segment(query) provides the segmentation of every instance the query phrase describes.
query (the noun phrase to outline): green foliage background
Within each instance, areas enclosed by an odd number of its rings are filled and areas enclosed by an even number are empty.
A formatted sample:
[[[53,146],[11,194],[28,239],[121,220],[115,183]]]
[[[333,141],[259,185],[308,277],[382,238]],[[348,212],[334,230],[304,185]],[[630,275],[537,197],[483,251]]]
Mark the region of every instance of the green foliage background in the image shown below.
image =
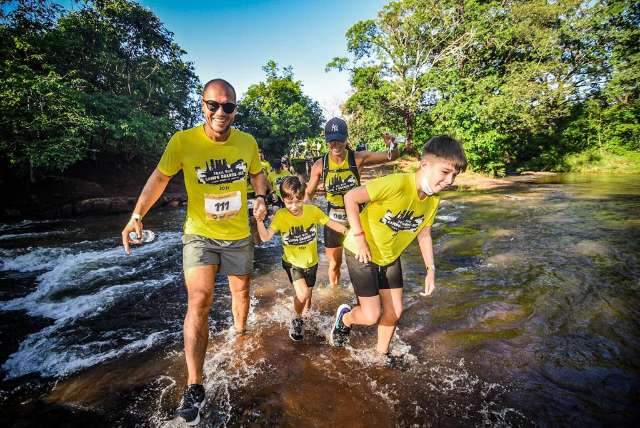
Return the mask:
[[[576,0],[471,1],[402,0],[388,3],[375,19],[357,22],[346,33],[349,57],[335,57],[326,68],[349,71],[354,92],[345,104],[344,111],[350,120],[352,140],[377,147],[382,132],[387,131],[404,134],[419,147],[431,136],[446,133],[463,140],[473,169],[497,175],[520,169],[566,169],[565,157],[594,147],[618,152],[640,150],[638,83],[640,76],[640,3],[626,0],[585,2]]]
[[[640,3],[631,1],[529,0],[496,1],[462,0],[398,0],[387,3],[374,19],[357,22],[346,33],[348,56],[333,58],[326,68],[349,72],[353,93],[341,108],[349,123],[351,147],[364,142],[370,150],[383,150],[382,132],[402,133],[418,148],[432,136],[445,132],[463,141],[473,169],[497,175],[524,169],[565,170],[574,167],[577,154],[599,152],[579,159],[597,159],[604,151],[635,160],[640,149],[640,106],[638,84],[640,72]],[[182,59],[185,53],[153,12],[131,0],[88,0],[70,12],[45,0],[0,1],[0,177],[29,177],[32,183],[45,174],[59,173],[87,159],[130,165],[155,163],[172,133],[200,122],[200,83],[191,64]],[[253,134],[269,159],[286,154],[303,157],[319,156],[326,148],[321,133],[324,118],[318,103],[304,94],[302,82],[295,79],[291,67],[281,68],[273,59],[264,66],[265,80],[252,84],[239,102],[236,126]]]

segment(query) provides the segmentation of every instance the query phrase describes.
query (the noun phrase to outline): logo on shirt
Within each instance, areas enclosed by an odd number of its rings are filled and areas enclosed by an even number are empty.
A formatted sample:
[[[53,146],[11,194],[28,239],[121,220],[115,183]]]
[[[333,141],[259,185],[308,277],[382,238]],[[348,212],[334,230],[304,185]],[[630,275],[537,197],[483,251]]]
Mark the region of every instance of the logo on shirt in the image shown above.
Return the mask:
[[[241,159],[229,165],[225,159],[211,159],[206,165],[205,169],[198,167],[194,167],[199,184],[224,184],[244,179],[247,171],[247,166],[244,160]]]
[[[350,175],[346,179],[335,174],[329,181],[326,191],[333,194],[343,194],[350,190],[358,186],[356,179],[354,175]]]
[[[388,209],[384,216],[380,220],[380,222],[386,225],[395,232],[404,231],[410,231],[415,232],[422,222],[424,218],[424,215],[413,217],[414,212],[411,210],[406,210],[400,211],[397,215],[393,215]]]
[[[282,237],[283,240],[286,245],[304,245],[310,243],[316,239],[316,229],[315,224],[312,224],[307,230],[302,226],[292,226],[289,230],[289,234],[283,234]]]

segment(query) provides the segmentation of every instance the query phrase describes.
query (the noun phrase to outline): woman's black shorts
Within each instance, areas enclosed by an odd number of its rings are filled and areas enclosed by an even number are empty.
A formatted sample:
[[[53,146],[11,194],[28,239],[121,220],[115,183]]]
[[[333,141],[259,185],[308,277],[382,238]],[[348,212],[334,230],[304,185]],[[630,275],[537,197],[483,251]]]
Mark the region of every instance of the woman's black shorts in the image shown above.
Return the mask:
[[[356,259],[355,255],[349,251],[345,249],[345,257],[351,281],[356,295],[360,297],[371,297],[379,295],[379,289],[395,289],[403,287],[402,271],[400,257],[390,264],[385,266],[380,266],[372,262],[369,262],[365,264]]]

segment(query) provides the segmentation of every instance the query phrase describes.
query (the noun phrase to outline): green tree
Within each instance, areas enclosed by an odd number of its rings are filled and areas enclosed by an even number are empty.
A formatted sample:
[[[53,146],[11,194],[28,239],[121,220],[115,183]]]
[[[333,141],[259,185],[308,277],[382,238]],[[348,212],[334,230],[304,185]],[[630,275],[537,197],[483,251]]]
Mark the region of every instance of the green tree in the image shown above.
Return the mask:
[[[191,64],[180,59],[184,53],[173,41],[173,37],[152,12],[132,1],[122,0],[87,1],[77,10],[69,12],[54,3],[41,0],[21,0],[17,1],[3,1],[0,16],[0,96],[5,100],[0,106],[0,160],[8,165],[12,174],[19,175],[29,171],[32,180],[38,176],[35,172],[60,171],[90,156],[120,164],[134,159],[141,160],[155,159],[162,150],[170,134],[193,124],[199,115],[196,101],[199,84]]]
[[[238,127],[250,133],[257,139],[258,143],[268,157],[279,157],[288,152],[292,143],[319,135],[324,121],[319,104],[304,94],[302,90],[302,83],[294,79],[291,67],[279,69],[275,61],[271,60],[262,68],[266,74],[266,81],[251,85],[239,103],[236,123]]]
[[[414,137],[417,118],[434,101],[429,82],[433,79],[439,66],[459,59],[466,45],[470,43],[473,33],[463,26],[463,9],[458,2],[427,0],[404,0],[391,2],[385,6],[376,19],[361,21],[353,25],[346,33],[348,49],[353,59],[335,57],[326,68],[349,69],[352,75],[352,84],[357,92],[346,102],[346,112],[354,116],[354,137],[369,141],[372,136],[368,134],[367,129],[376,129],[375,134],[379,141],[380,127],[402,131],[411,142]]]

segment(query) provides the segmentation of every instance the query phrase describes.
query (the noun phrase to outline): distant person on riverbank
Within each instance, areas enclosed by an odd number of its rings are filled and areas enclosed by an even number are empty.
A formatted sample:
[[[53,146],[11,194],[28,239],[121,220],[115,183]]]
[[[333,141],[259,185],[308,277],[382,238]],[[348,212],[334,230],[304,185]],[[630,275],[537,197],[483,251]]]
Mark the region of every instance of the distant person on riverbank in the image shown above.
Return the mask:
[[[331,335],[331,341],[334,346],[343,346],[348,340],[353,325],[378,325],[377,353],[386,354],[402,311],[402,300],[403,282],[400,255],[417,236],[419,246],[427,271],[424,283],[424,295],[430,295],[435,287],[435,267],[431,234],[431,228],[439,203],[437,193],[452,184],[458,173],[466,169],[467,161],[462,145],[457,141],[447,136],[438,136],[430,139],[423,148],[419,169],[414,173],[393,174],[375,179],[348,192],[344,199],[347,214],[351,228],[344,241],[347,265],[354,291],[360,304],[352,309],[346,303],[339,306]],[[360,207],[364,203],[365,207],[360,213]]]
[[[343,197],[350,190],[360,185],[360,172],[364,166],[384,163],[400,157],[398,146],[391,151],[381,153],[377,152],[363,151],[355,152],[347,146],[348,131],[346,122],[340,118],[334,117],[325,124],[325,139],[329,147],[329,152],[313,164],[305,196],[305,202],[311,201],[320,182],[323,183],[326,194],[328,216],[333,220],[348,226]],[[324,235],[325,252],[329,263],[328,274],[330,284],[335,287],[339,283],[342,260],[342,245],[344,237],[329,228],[324,228]],[[394,142],[394,137],[389,134],[383,134],[385,144],[389,147]]]
[[[183,267],[188,299],[187,311],[184,323],[184,345],[188,376],[186,389],[177,413],[189,425],[197,424],[200,418],[199,411],[205,399],[203,383],[203,366],[208,340],[208,319],[214,295],[216,273],[227,275],[231,292],[234,326],[237,333],[244,333],[249,307],[250,273],[253,267],[253,241],[249,231],[247,200],[247,173],[257,194],[253,209],[254,216],[262,216],[266,211],[265,199],[266,183],[255,140],[252,136],[231,127],[236,114],[236,92],[226,80],[213,79],[204,86],[201,105],[205,123],[194,128],[175,133],[170,140],[158,165],[144,187],[129,221],[121,233],[126,254],[130,253],[130,244],[139,242],[128,237],[133,230],[139,237],[143,228],[142,219],[162,194],[172,177],[182,169],[188,198],[187,213],[183,233]]]
[[[280,209],[276,212],[268,229],[264,225],[264,214],[257,222],[259,234],[263,241],[269,241],[277,233],[281,234],[283,249],[282,265],[294,289],[293,305],[296,316],[292,319],[289,334],[293,341],[302,340],[304,335],[304,325],[302,317],[311,306],[312,291],[316,281],[318,259],[317,242],[318,230],[317,225],[321,224],[341,234],[346,233],[346,227],[340,223],[333,221],[320,209],[314,205],[303,203],[305,188],[301,181],[295,176],[289,176],[284,178],[280,186],[280,191],[285,207]]]
[[[279,160],[275,160],[273,163],[273,167],[272,171],[268,174],[267,178],[269,190],[271,193],[271,200],[272,204],[281,208],[284,206],[280,192],[280,185],[286,177],[294,175],[285,168],[283,162]]]

